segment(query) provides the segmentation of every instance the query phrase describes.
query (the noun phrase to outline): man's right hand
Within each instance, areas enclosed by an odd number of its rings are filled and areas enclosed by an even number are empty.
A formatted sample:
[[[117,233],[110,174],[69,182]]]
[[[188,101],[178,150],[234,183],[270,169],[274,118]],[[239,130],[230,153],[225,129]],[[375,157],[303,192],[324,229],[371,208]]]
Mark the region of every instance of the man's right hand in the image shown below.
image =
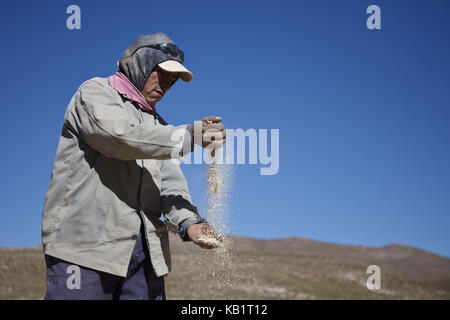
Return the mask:
[[[193,138],[193,143],[197,144],[203,148],[211,148],[213,149],[218,148],[223,145],[226,141],[226,131],[223,124],[221,124],[222,118],[217,116],[210,116],[202,118],[200,121],[196,121],[192,127],[191,125],[191,135]]]
[[[207,223],[201,223],[199,224],[192,224],[187,228],[186,232],[190,240],[202,248],[207,249],[212,249],[220,247],[223,243],[224,239],[212,226]]]

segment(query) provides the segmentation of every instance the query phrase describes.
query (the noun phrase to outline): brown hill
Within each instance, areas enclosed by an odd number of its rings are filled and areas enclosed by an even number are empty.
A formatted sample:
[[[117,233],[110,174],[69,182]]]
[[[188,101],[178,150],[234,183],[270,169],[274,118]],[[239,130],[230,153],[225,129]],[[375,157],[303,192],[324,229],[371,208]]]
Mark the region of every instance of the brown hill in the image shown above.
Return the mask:
[[[429,252],[424,250],[404,245],[396,244],[392,244],[382,247],[374,247],[351,245],[346,245],[323,242],[297,237],[265,240],[238,236],[230,236],[232,250],[243,251],[253,251],[281,253],[291,253],[321,257],[334,258],[338,260],[369,265],[378,265],[382,268],[400,275],[416,280],[429,280],[450,279],[450,259]],[[183,242],[176,236],[171,233],[171,247],[175,250],[195,249],[196,246],[188,242]]]
[[[280,239],[268,240],[255,239],[243,237],[232,237],[233,241],[233,248],[240,250],[274,252],[291,252],[299,254],[328,257],[332,257],[344,261],[378,265],[396,273],[418,280],[435,280],[445,278],[450,279],[450,259],[423,250],[408,246],[397,244],[392,244],[382,247],[373,247],[349,245],[345,245],[316,241],[303,238],[293,237]]]
[[[166,278],[167,295],[169,299],[450,299],[450,259],[420,249],[397,244],[393,244],[379,248],[335,244],[294,237],[281,239],[265,240],[234,236],[229,241],[230,249],[202,250],[190,242],[182,242],[177,236],[171,235],[172,271]],[[41,245],[33,248],[0,248],[0,299],[41,299],[45,291],[45,267]],[[368,266],[375,264],[381,268],[381,290],[369,290],[366,285],[368,275],[366,271]]]

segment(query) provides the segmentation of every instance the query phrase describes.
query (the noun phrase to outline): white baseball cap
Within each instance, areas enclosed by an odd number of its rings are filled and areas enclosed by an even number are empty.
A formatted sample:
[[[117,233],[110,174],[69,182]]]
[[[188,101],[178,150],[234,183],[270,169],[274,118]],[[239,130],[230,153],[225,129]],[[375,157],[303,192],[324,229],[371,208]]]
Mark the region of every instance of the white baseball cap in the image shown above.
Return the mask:
[[[193,78],[193,74],[179,62],[175,60],[167,60],[163,62],[158,64],[159,67],[164,70],[168,72],[174,72],[178,73],[180,78],[184,81],[188,82],[192,80]]]

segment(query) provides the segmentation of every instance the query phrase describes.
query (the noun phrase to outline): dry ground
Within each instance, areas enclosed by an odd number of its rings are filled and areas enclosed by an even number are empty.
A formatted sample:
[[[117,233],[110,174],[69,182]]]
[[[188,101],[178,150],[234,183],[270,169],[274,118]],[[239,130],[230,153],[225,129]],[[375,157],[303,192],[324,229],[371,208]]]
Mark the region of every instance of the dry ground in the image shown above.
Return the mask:
[[[249,250],[253,246],[234,245],[233,249],[209,251],[195,248],[192,244],[182,243],[172,237],[172,271],[166,278],[166,290],[168,299],[450,299],[449,259],[415,249],[404,259],[396,260],[386,254],[373,248],[366,248],[362,251],[371,253],[366,257],[361,256],[361,250],[350,249],[358,254],[357,259],[343,253],[340,257],[322,252],[316,255],[310,250],[277,250],[265,247],[256,246],[257,250]],[[24,249],[0,249],[0,299],[42,299],[45,291],[45,266],[41,248],[26,248]],[[366,270],[372,256],[375,262],[381,265],[381,289],[372,291],[366,288],[367,275]],[[402,271],[412,268],[404,265],[414,260],[422,274]],[[404,247],[403,253],[410,247]]]

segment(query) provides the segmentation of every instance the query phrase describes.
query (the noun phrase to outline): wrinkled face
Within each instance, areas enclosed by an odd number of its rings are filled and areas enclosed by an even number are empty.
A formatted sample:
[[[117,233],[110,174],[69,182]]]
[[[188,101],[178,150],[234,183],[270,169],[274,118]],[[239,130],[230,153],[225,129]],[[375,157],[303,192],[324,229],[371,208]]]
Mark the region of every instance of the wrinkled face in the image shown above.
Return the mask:
[[[150,74],[142,91],[144,97],[150,106],[155,106],[158,101],[161,100],[164,95],[172,86],[178,79],[178,73],[167,72],[163,70],[157,65]]]

